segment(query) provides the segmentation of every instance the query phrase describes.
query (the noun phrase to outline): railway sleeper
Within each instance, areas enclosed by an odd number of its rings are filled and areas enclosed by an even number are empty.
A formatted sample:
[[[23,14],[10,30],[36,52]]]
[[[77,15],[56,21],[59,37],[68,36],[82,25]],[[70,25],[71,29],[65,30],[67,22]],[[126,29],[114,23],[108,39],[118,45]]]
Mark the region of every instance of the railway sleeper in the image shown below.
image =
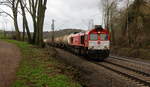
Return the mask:
[[[104,64],[97,64],[105,68],[115,72],[119,74],[120,75],[121,73],[121,77],[123,74],[124,77],[128,77],[130,79],[134,82],[138,82],[139,85],[139,83],[144,85],[145,86],[150,86],[150,82],[147,81],[139,78],[133,75],[120,71],[113,68]]]

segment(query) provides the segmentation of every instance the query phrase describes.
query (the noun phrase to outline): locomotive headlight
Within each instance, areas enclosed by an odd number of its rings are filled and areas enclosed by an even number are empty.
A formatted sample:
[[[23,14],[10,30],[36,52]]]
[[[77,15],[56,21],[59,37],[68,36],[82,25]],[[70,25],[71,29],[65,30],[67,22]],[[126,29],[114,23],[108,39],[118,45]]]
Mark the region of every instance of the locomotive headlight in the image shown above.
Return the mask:
[[[105,46],[105,49],[110,49],[110,47],[109,46]]]
[[[105,49],[110,49],[106,46],[104,46]]]
[[[92,47],[89,47],[89,49],[94,49],[94,46],[90,46]]]

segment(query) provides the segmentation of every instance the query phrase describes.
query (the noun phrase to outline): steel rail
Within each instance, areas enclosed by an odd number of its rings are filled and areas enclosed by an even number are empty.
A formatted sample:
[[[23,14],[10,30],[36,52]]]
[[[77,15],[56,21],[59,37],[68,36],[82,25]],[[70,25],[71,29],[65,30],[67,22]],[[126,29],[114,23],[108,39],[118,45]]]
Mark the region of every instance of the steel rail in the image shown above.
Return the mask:
[[[139,64],[145,65],[150,67],[150,63],[147,63],[135,60],[129,59],[129,57],[124,57],[112,56],[108,56],[111,58],[115,58],[115,59],[127,61]]]
[[[149,86],[150,87],[150,82],[147,81],[142,79],[139,77],[137,77],[133,75],[128,74],[122,71],[116,70],[118,69],[113,69],[113,68],[106,65],[105,64],[106,63],[108,63],[114,65],[114,66],[122,68],[132,72],[137,73],[137,72],[133,70],[123,67],[119,65],[119,67],[117,64],[113,64],[108,62],[103,61],[105,62],[103,62],[104,64],[100,63],[94,63],[101,66],[107,69],[122,75],[131,79],[132,80],[134,80],[144,85],[145,86]],[[145,77],[146,75],[141,74],[141,75]],[[139,74],[141,73],[138,73]]]
[[[150,73],[149,73],[135,69],[134,69],[130,67],[125,66],[114,63],[113,62],[105,61],[106,62],[117,66],[121,67],[125,69],[127,69],[134,72],[145,75],[146,76],[150,77]]]

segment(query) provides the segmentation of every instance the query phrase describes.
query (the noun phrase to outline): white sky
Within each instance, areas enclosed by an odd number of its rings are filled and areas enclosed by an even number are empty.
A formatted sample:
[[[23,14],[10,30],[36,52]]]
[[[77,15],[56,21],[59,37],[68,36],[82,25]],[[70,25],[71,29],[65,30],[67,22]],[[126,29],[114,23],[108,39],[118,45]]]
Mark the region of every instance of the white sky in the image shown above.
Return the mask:
[[[51,20],[54,19],[55,19],[56,23],[56,29],[74,28],[88,29],[89,20],[93,19],[94,20],[94,24],[102,24],[102,18],[101,16],[102,14],[99,8],[100,6],[100,0],[48,0],[46,14],[45,22],[44,27],[44,31],[49,31],[51,28]],[[8,17],[0,17],[0,29],[3,29],[4,27],[4,25],[7,30],[12,30],[13,28],[13,24],[12,20]],[[18,17],[19,25],[20,29],[22,29],[22,20],[21,16]],[[31,31],[33,31],[31,18],[28,16],[30,28],[32,29]],[[3,6],[0,6],[1,9],[6,10],[9,12],[11,12],[11,10]],[[6,25],[7,23],[7,27]]]

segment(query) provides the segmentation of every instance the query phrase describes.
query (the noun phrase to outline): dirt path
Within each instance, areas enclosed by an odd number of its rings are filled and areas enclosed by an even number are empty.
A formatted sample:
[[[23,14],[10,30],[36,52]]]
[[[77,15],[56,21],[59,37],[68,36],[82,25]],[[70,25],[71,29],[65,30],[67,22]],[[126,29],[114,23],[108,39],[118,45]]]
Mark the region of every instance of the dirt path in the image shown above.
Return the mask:
[[[15,79],[16,72],[16,68],[18,67],[20,59],[21,59],[20,52],[19,50],[15,45],[1,41],[0,42],[0,87],[10,87],[10,86]]]

